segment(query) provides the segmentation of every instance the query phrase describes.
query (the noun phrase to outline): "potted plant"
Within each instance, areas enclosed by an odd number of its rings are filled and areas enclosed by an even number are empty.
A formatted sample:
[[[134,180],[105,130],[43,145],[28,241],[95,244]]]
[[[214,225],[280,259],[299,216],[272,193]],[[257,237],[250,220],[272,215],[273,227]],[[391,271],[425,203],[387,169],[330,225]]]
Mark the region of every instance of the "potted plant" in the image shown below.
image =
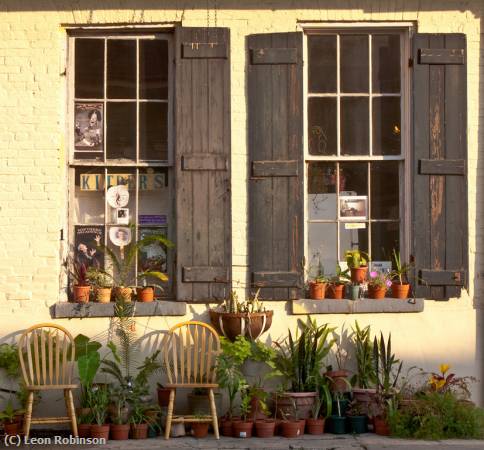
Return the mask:
[[[345,397],[343,392],[337,391],[333,393],[333,404],[334,402],[333,410],[335,414],[330,415],[329,418],[331,432],[335,434],[342,434],[346,433],[346,429],[347,419],[345,414],[347,401]]]
[[[111,275],[106,272],[95,267],[89,267],[87,274],[87,278],[89,282],[94,289],[95,300],[100,303],[108,303],[111,301],[111,297],[113,281]]]
[[[268,394],[261,386],[253,386],[255,385],[249,387],[249,394],[251,398],[251,402],[250,403],[252,416],[255,422],[256,437],[266,438],[274,436],[276,423],[274,419],[267,418],[270,414],[266,402]]]
[[[108,408],[110,399],[108,387],[93,386],[88,397],[91,410],[93,415],[94,423],[91,424],[90,431],[91,438],[103,438],[107,441],[109,438],[110,425],[106,421],[108,413]]]
[[[355,283],[351,282],[353,283],[348,284],[349,295],[348,295],[351,300],[355,301],[359,299],[361,294],[361,286],[359,283]]]
[[[0,421],[3,423],[5,434],[10,436],[19,434],[19,424],[15,417],[17,413],[13,406],[12,402],[8,400],[6,407],[0,414]]]
[[[319,435],[324,433],[325,418],[331,415],[332,405],[332,400],[327,377],[321,376],[319,383],[318,381],[319,394],[312,408],[312,417],[306,419],[306,430],[308,434],[315,435]],[[320,415],[323,406],[325,411],[325,417]]]
[[[192,432],[194,437],[198,439],[205,438],[208,434],[209,426],[209,422],[205,421],[198,421],[196,422],[192,422],[191,425]],[[197,412],[194,416],[194,418],[198,420],[202,420],[206,418],[205,414],[199,413],[201,412]]]
[[[150,302],[154,301],[155,287],[155,286],[146,284],[146,279],[143,279],[143,283],[141,286],[137,286],[136,289],[136,295],[137,301],[142,302]]]
[[[110,429],[111,435],[111,439],[116,440],[127,440],[129,437],[130,425],[128,421],[129,419],[128,399],[129,393],[123,386],[118,386],[112,390],[112,397],[111,395],[112,405],[114,410],[111,415],[111,425]]]
[[[391,282],[388,274],[376,271],[371,271],[368,283],[368,294],[369,298],[374,299],[381,299],[385,298],[387,290],[391,286]]]
[[[66,261],[66,265],[69,273],[69,276],[73,284],[73,300],[78,303],[88,303],[90,298],[91,286],[88,279],[87,274],[87,268],[85,264],[75,260]]]
[[[237,421],[234,421],[232,426],[233,430],[233,436],[239,438],[248,438],[252,437],[252,431],[254,426],[254,422],[249,418],[251,398],[249,391],[247,386],[245,386],[241,392],[241,401],[239,407],[241,420]]]
[[[409,263],[402,263],[401,261],[400,252],[394,249],[393,248],[392,255],[394,264],[394,268],[391,274],[392,282],[391,286],[393,298],[404,299],[408,298],[410,287],[407,279],[407,275],[411,267]]]
[[[350,390],[351,386],[348,380],[350,373],[346,368],[349,357],[348,351],[344,348],[350,341],[347,331],[344,324],[339,335],[333,331],[333,338],[336,345],[336,349],[333,353],[334,359],[337,365],[337,369],[333,371],[333,367],[330,365],[327,367],[326,376],[330,380],[331,392],[346,392]]]
[[[131,414],[129,419],[131,427],[131,439],[146,439],[148,435],[148,425],[149,419],[145,413],[146,405],[140,401],[139,395],[133,395],[132,406]]]
[[[269,329],[272,323],[273,311],[271,310],[267,311],[259,299],[259,289],[254,296],[250,297],[247,301],[239,302],[236,291],[231,291],[229,295],[219,307],[209,310],[210,319],[217,332],[233,342],[237,336],[242,335],[254,340],[258,338]]]
[[[292,412],[281,412],[283,420],[280,425],[281,431],[282,436],[288,438],[294,438],[300,436],[304,434],[305,420],[300,421],[297,405],[293,398],[291,401]]]
[[[329,283],[327,289],[328,298],[335,299],[343,299],[344,295],[345,287],[348,281],[348,270],[343,271],[340,265],[338,263],[336,266],[336,271],[335,275],[329,278]]]
[[[348,424],[349,424],[349,430],[351,433],[360,434],[368,432],[367,423],[367,411],[365,405],[355,400],[353,400],[350,404],[346,412]]]
[[[363,283],[366,278],[368,267],[369,258],[368,254],[357,249],[355,250],[347,250],[345,253],[345,258],[347,265],[351,272],[351,281],[354,283]]]
[[[92,413],[89,408],[89,412],[82,414],[78,415],[77,418],[78,433],[79,437],[84,438],[92,437],[91,436],[91,426],[94,420],[94,417]]]
[[[353,342],[355,349],[355,355],[357,368],[357,372],[352,378],[351,382],[354,387],[352,388],[353,398],[362,403],[369,403],[376,392],[375,386],[376,382],[376,377],[374,369],[373,352],[373,346],[371,340],[371,329],[369,325],[362,329],[356,320],[353,329]]]

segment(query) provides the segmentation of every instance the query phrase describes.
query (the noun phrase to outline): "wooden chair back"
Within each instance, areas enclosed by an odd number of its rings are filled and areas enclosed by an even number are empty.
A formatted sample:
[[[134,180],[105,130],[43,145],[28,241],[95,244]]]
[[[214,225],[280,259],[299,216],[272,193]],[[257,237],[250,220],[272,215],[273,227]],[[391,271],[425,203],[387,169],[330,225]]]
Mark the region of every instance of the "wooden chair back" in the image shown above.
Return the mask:
[[[75,353],[74,339],[70,333],[64,328],[55,324],[43,323],[31,327],[24,332],[20,338],[18,346],[18,350],[22,373],[27,387],[50,387],[54,388],[58,385],[70,385],[72,381]]]
[[[202,322],[188,321],[177,325],[171,328],[164,340],[163,348],[164,362],[166,369],[169,384],[182,386],[184,385],[193,387],[216,383],[216,372],[215,368],[216,358],[220,351],[220,341],[217,332],[210,326]]]

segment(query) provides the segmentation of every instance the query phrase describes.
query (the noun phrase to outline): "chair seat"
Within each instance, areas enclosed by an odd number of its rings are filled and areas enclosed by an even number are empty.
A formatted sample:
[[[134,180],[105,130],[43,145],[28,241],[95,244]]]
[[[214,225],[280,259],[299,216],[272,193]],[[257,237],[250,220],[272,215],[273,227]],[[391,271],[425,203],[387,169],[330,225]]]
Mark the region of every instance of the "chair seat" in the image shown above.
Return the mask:
[[[220,386],[216,383],[207,383],[203,384],[197,383],[175,383],[171,384],[164,384],[164,387],[168,389],[175,388],[209,388],[214,389],[219,387]]]
[[[28,385],[27,384],[26,389],[30,391],[40,391],[53,390],[74,389],[78,388],[78,384],[61,384],[59,385]]]

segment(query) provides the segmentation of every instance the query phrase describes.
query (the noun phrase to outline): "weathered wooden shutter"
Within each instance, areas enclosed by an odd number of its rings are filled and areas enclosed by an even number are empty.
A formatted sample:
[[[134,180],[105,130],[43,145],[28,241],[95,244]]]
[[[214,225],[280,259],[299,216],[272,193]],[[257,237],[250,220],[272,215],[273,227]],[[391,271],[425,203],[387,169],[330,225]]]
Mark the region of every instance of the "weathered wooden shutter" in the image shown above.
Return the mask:
[[[302,33],[284,33],[252,35],[248,38],[249,59],[248,80],[248,122],[250,169],[249,238],[249,255],[252,287],[261,287],[261,298],[279,300],[300,298],[302,284],[303,232],[303,122],[302,71]]]
[[[175,92],[176,208],[177,299],[184,301],[204,301],[221,299],[230,288],[231,269],[230,162],[230,89],[229,30],[224,28],[194,28],[178,27],[175,32],[176,58]]]
[[[413,249],[417,279],[416,296],[435,299],[446,299],[460,295],[461,288],[468,286],[468,244],[467,199],[466,74],[466,43],[464,34],[418,34],[414,37],[413,50],[413,123],[414,127],[413,166]]]

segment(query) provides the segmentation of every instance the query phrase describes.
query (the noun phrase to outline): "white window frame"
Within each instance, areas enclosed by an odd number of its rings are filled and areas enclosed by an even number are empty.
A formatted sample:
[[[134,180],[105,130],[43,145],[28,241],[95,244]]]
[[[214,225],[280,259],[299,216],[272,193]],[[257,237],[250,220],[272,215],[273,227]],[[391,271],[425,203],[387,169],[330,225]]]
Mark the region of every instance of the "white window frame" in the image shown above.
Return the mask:
[[[399,217],[400,251],[403,259],[407,261],[410,256],[411,226],[411,187],[410,183],[411,167],[411,80],[409,64],[411,56],[411,37],[413,32],[414,24],[410,22],[404,22],[386,23],[378,22],[366,23],[344,22],[342,23],[300,23],[299,27],[303,32],[303,96],[304,138],[303,144],[304,155],[304,252],[306,261],[311,262],[308,239],[309,235],[308,186],[308,166],[310,162],[344,162],[395,161],[404,161],[400,170],[400,213]],[[381,33],[385,32],[398,33],[400,37],[401,65],[401,87],[400,94],[396,94],[401,96],[401,147],[402,151],[400,155],[372,155],[372,97],[395,96],[395,94],[384,94],[372,95],[371,39],[369,37],[369,92],[361,95],[369,98],[369,111],[370,155],[352,155],[344,156],[340,154],[340,98],[346,96],[356,96],[352,94],[340,94],[340,55],[339,34],[337,38],[337,94],[309,94],[308,79],[308,44],[307,37],[312,34]],[[309,150],[308,121],[308,101],[309,97],[337,97],[337,155],[332,156],[318,155],[310,155]],[[335,220],[310,221],[315,222],[335,223],[337,230],[337,261],[341,262],[340,233],[340,227],[341,221],[338,214]],[[368,230],[368,251],[371,255],[371,225]],[[368,198],[371,194],[371,180],[368,166]],[[339,171],[337,171],[336,186],[339,186]],[[371,213],[369,209],[367,222],[371,222]],[[337,195],[337,206],[340,203]]]

